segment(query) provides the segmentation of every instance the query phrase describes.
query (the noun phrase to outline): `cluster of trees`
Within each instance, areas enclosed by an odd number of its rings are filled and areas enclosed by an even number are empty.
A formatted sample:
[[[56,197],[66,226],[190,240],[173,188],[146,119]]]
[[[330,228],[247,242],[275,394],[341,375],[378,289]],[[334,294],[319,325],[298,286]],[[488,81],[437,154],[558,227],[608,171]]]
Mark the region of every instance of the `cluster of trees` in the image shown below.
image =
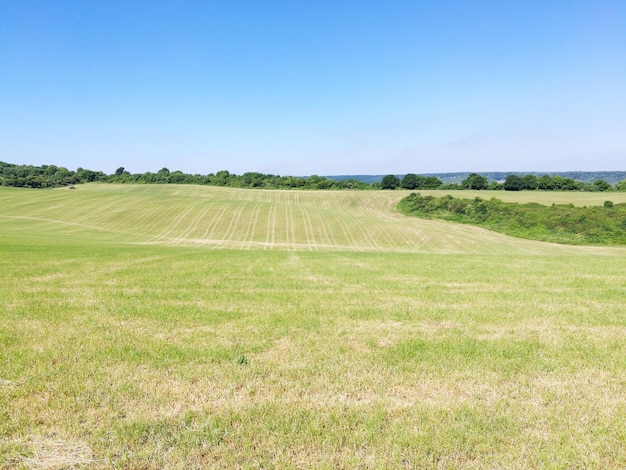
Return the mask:
[[[38,188],[47,188],[65,186],[80,183],[106,180],[106,175],[102,172],[96,172],[80,168],[75,171],[71,171],[64,167],[60,167],[53,165],[31,166],[33,165],[16,165],[3,162],[0,161],[0,185],[7,186]]]
[[[560,176],[552,176],[546,175],[538,177],[531,174],[526,175],[522,177],[514,174],[507,176],[502,186],[504,190],[512,191],[529,190],[577,191],[605,191],[613,188],[609,183],[601,179],[597,179],[590,183],[584,183],[573,179]],[[617,184],[623,183],[626,187],[626,181]]]
[[[194,174],[186,174],[179,171],[170,172],[167,168],[163,168],[156,173],[132,174],[119,167],[114,174],[106,178],[106,182],[119,183],[160,184],[193,184],[242,188],[291,189],[368,189],[372,187],[368,184],[354,179],[348,179],[339,181],[315,175],[309,177],[281,176],[256,172],[249,172],[239,175],[224,170],[206,175]]]
[[[503,183],[496,181],[489,182],[486,176],[471,172],[460,184],[451,183],[443,184],[441,180],[433,176],[427,177],[408,174],[401,179],[393,174],[385,176],[381,184],[381,189],[393,189],[400,188],[412,190],[417,189],[446,189],[497,190],[515,191],[526,190],[565,191],[605,191],[613,189],[618,190],[626,190],[626,180],[618,183],[614,187],[606,181],[599,179],[586,183],[557,175],[553,176],[545,175],[538,177],[532,174],[522,176],[511,174],[507,176]]]
[[[91,182],[150,184],[191,184],[235,187],[242,188],[301,189],[368,189],[381,185],[377,184],[371,185],[353,178],[340,181],[314,175],[309,177],[285,176],[280,176],[255,172],[248,172],[241,175],[237,175],[224,170],[206,175],[194,174],[187,174],[180,171],[171,172],[165,167],[155,173],[151,172],[132,174],[120,166],[113,174],[108,175],[100,171],[95,171],[79,168],[75,171],[53,165],[34,166],[30,165],[18,165],[0,162],[0,185],[20,187],[39,188],[49,188]]]
[[[520,237],[560,243],[579,244],[626,245],[626,204],[614,204],[610,201],[606,201],[603,207],[576,207],[570,204],[546,206],[536,203],[507,203],[494,198],[487,200],[481,198],[469,199],[455,198],[449,195],[439,198],[413,193],[399,203],[398,208],[402,213],[428,218],[435,218],[483,226],[493,230]]]
[[[485,176],[474,173],[471,173],[467,178],[462,181],[459,189],[490,190],[502,190],[509,191],[532,190],[557,191],[605,191],[613,188],[608,182],[598,179],[590,183],[585,183],[569,178],[557,175],[553,176],[545,175],[538,177],[532,174],[521,176],[514,174],[508,174],[503,182],[493,181],[489,182]],[[446,185],[447,189],[452,189],[452,185]],[[626,180],[623,184],[626,188]]]
[[[604,191],[611,190],[626,191],[626,180],[619,182],[613,186],[601,179],[586,183],[566,177],[544,175],[539,177],[531,174],[520,176],[513,174],[508,175],[502,183],[495,181],[490,182],[486,176],[471,172],[461,183],[443,183],[441,179],[435,176],[424,176],[411,173],[405,175],[401,178],[396,175],[385,175],[381,181],[366,182],[362,179],[351,177],[344,179],[331,178],[314,175],[308,177],[282,176],[252,172],[237,175],[224,170],[206,175],[184,173],[180,171],[171,172],[165,167],[155,173],[151,172],[132,174],[120,166],[111,176],[102,172],[79,168],[75,171],[53,165],[34,166],[30,165],[17,165],[0,162],[0,185],[36,188],[47,188],[93,182],[152,184],[191,184],[248,188],[289,189],[376,189],[393,190],[398,188],[412,190],[448,189],[455,190],[469,189],[478,190],[506,190],[510,191],[529,190],[586,191]]]
[[[380,189],[394,189],[399,188],[412,190],[419,189],[437,189],[443,185],[442,181],[438,178],[434,176],[423,176],[410,173],[405,175],[402,179],[395,175],[388,175],[384,176],[380,185]]]

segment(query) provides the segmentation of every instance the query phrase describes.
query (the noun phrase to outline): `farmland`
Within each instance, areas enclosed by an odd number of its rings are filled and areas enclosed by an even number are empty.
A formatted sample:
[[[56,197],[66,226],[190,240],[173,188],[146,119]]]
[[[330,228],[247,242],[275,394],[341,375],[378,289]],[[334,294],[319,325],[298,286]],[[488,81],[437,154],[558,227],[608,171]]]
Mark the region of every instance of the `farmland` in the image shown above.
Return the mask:
[[[558,245],[514,238],[467,225],[405,217],[394,210],[404,191],[274,191],[192,186],[90,185],[42,191],[0,187],[0,448],[0,467],[85,468],[623,468],[626,464],[626,248]],[[463,197],[498,197],[519,202],[570,203],[581,206],[626,202],[626,193],[465,193]]]

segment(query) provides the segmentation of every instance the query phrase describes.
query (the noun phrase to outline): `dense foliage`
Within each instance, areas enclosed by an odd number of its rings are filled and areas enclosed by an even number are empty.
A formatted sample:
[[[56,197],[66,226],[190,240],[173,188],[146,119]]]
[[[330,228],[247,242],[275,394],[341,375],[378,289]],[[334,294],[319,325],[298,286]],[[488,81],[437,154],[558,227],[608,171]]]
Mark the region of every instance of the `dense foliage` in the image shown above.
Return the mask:
[[[187,174],[180,171],[171,172],[165,167],[155,173],[150,172],[133,174],[120,167],[111,175],[80,168],[76,171],[72,171],[65,168],[52,165],[35,166],[29,165],[17,165],[0,162],[0,185],[35,188],[49,188],[96,181],[114,183],[155,184],[192,184],[249,188],[292,189],[296,188],[305,189],[367,189],[378,187],[377,183],[370,184],[359,181],[353,178],[339,181],[315,175],[306,178],[293,176],[280,176],[255,172],[248,172],[241,175],[237,175],[225,170],[206,175],[194,174]]]
[[[412,190],[419,189],[436,189],[442,186],[442,181],[438,178],[434,176],[425,176],[409,173],[404,176],[400,182],[400,186],[404,189]]]
[[[496,231],[524,238],[570,244],[626,245],[626,204],[614,204],[610,201],[606,201],[603,207],[576,207],[572,205],[557,205],[547,206],[536,203],[507,203],[495,198],[485,200],[481,198],[469,199],[455,198],[449,195],[439,198],[413,193],[400,201],[398,207],[401,212],[407,215],[448,220],[456,222],[478,225]]]
[[[29,165],[16,165],[3,162],[0,161],[0,185],[7,186],[37,188],[46,188],[64,186],[80,183],[106,180],[107,176],[102,172],[96,172],[80,168],[75,171],[68,170],[67,168],[50,165],[35,166]]]
[[[613,185],[621,181],[626,180],[626,171],[571,171],[549,172],[500,172],[486,171],[479,174],[485,177],[491,182],[504,182],[507,176],[514,174],[521,176],[529,174],[538,178],[546,175],[552,177],[559,176],[584,183],[591,183],[596,180],[603,180]],[[450,172],[446,173],[439,173],[433,174],[444,182],[444,184],[451,183],[462,184],[462,181],[472,174],[467,172]]]
[[[488,182],[487,178],[476,173],[471,173],[467,178],[463,180],[461,184],[463,188],[479,190],[484,190],[488,188]]]
[[[440,178],[409,173],[401,177],[390,174],[377,181],[367,181],[362,177],[353,177],[347,176],[343,179],[313,175],[308,177],[292,176],[281,176],[256,172],[247,172],[241,175],[234,174],[224,170],[205,175],[197,174],[189,174],[164,168],[155,173],[149,172],[133,174],[120,167],[110,176],[102,172],[79,168],[75,171],[53,165],[32,166],[11,164],[0,161],[0,185],[33,188],[49,188],[91,182],[147,184],[193,184],[242,188],[289,189],[384,189],[389,190],[402,189],[415,190],[438,189],[461,190],[467,189],[480,190],[497,190],[600,191],[614,190],[626,191],[626,180],[618,182],[613,186],[601,178],[586,182],[559,175],[551,176],[547,174],[538,177],[532,174],[521,176],[509,173],[502,183],[494,179],[490,182],[488,176],[471,173],[459,183],[443,183]]]
[[[503,184],[503,189],[508,191],[531,190],[579,191],[605,191],[610,189],[611,185],[603,180],[599,179],[586,183],[558,175],[554,176],[545,175],[538,177],[529,173],[523,177],[513,174],[507,176]]]

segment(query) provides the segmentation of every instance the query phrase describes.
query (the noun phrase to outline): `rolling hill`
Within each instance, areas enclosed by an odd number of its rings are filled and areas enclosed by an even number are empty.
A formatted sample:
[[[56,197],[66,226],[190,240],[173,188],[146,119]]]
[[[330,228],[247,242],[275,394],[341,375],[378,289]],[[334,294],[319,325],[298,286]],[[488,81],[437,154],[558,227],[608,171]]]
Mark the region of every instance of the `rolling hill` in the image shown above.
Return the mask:
[[[407,193],[402,191],[293,191],[247,190],[214,187],[174,185],[121,185],[91,184],[72,189],[37,191],[0,187],[2,229],[0,236],[37,240],[53,237],[67,242],[145,244],[268,250],[392,252],[478,254],[543,253],[571,252],[571,248],[516,239],[473,227],[443,222],[404,217],[395,210],[395,204]],[[581,193],[574,195],[535,193],[507,194],[508,199],[527,200],[532,197],[545,203],[568,196],[573,200],[599,204],[606,195]]]

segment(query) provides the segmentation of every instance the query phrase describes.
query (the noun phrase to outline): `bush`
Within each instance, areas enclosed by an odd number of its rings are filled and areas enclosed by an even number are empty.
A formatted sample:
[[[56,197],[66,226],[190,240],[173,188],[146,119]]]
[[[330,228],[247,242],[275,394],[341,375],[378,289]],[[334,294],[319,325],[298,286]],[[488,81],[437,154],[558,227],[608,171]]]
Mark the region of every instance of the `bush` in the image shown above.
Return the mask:
[[[480,198],[470,199],[455,198],[449,195],[439,198],[413,193],[400,201],[398,208],[402,213],[426,218],[435,218],[483,226],[490,229],[519,237],[560,243],[608,245],[626,245],[626,233],[623,229],[626,223],[626,204],[614,204],[610,201],[605,201],[604,205],[609,211],[597,206],[587,207],[576,207],[571,204],[546,206],[536,203],[517,204],[504,202],[494,198],[484,200]]]

